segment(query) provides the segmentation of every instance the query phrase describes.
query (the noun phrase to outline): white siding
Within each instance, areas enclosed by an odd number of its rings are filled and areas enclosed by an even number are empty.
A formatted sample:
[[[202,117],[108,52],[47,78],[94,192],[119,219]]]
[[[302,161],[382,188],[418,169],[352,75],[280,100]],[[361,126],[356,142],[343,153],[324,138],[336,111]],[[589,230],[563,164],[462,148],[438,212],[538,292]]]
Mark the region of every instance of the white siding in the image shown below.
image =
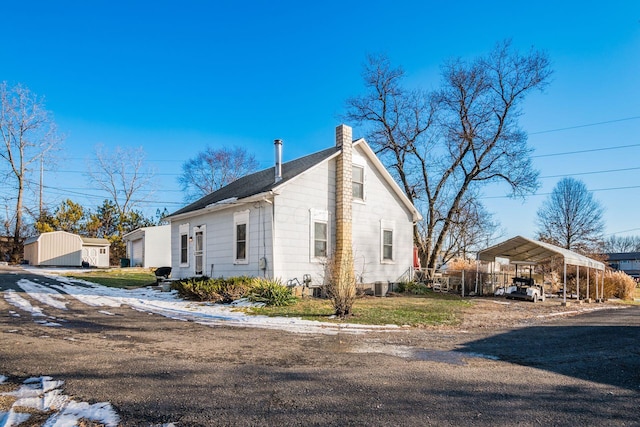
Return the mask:
[[[413,252],[413,225],[411,213],[407,210],[376,169],[362,156],[358,156],[358,161],[354,157],[354,162],[365,162],[365,188],[366,200],[363,202],[353,201],[353,246],[356,276],[361,283],[372,283],[376,281],[397,281],[411,267]],[[393,223],[393,262],[382,262],[381,224],[389,225]],[[354,155],[360,150],[356,149]]]
[[[150,227],[146,227],[144,230],[144,251],[143,266],[146,268],[154,268],[172,265],[171,264],[171,229],[170,225],[162,225],[164,226]]]
[[[81,266],[82,260],[82,241],[80,237],[76,235],[66,232],[58,231],[56,232],[44,233],[39,236],[38,241],[38,247],[37,264],[33,265],[60,266]]]
[[[194,275],[193,242],[189,242],[189,267],[180,267],[180,233],[179,228],[181,224],[189,223],[189,237],[193,236],[193,228],[202,225],[206,225],[204,275],[215,277],[225,277],[245,275],[273,277],[272,234],[272,205],[266,202],[246,204],[239,204],[216,212],[194,216],[183,220],[171,220],[171,243],[172,276],[178,278],[190,277]],[[244,264],[234,263],[234,213],[249,210],[248,263]],[[267,271],[260,270],[259,261],[263,256],[267,261]]]
[[[285,281],[296,278],[301,282],[304,274],[310,274],[314,283],[324,283],[324,264],[313,259],[311,255],[311,219],[313,211],[329,211],[330,254],[335,245],[335,161],[331,160],[321,164],[299,176],[282,188],[275,200],[276,230],[275,242],[276,252],[275,276]]]

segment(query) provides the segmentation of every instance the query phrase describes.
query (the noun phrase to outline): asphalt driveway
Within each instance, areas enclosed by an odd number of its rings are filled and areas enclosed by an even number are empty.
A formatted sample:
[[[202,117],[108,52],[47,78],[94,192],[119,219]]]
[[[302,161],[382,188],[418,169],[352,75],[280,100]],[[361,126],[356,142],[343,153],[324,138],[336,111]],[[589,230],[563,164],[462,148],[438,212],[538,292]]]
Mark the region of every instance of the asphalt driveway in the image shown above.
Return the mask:
[[[20,275],[4,272],[0,274],[0,373],[16,384],[30,376],[48,375],[65,382],[64,393],[86,402],[110,402],[121,417],[122,425],[139,426],[171,424],[181,426],[242,425],[438,425],[510,426],[515,425],[639,425],[640,369],[640,307],[599,311],[527,327],[489,330],[405,329],[395,332],[333,335],[297,334],[274,330],[203,325],[192,322],[179,321],[122,306],[101,310],[68,297],[66,310],[50,308],[46,312],[59,327],[34,322],[33,316],[9,303],[5,289],[21,290],[14,285]]]

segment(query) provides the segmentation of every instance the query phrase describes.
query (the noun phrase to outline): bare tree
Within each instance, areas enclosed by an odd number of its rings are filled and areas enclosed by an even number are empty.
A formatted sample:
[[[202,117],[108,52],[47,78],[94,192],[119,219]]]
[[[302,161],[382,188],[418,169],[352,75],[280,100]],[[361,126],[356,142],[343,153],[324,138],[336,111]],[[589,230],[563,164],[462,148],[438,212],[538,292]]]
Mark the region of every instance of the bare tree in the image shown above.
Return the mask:
[[[6,176],[3,181],[15,188],[15,209],[7,215],[6,226],[12,229],[13,245],[11,257],[12,261],[17,261],[21,254],[21,244],[24,231],[25,191],[31,181],[30,176],[44,160],[48,160],[51,154],[58,146],[61,140],[57,133],[57,129],[51,113],[44,108],[44,100],[33,93],[25,87],[18,85],[11,87],[4,81],[0,86],[0,135],[3,143],[0,149],[0,158],[3,163],[0,167],[0,172]]]
[[[636,252],[640,252],[640,236],[620,236],[612,235],[604,241],[604,247],[603,251],[606,253],[615,253]]]
[[[225,147],[218,149],[207,147],[206,149],[184,163],[182,167],[182,173],[177,180],[185,193],[185,201],[190,202],[217,190],[241,177],[256,171],[259,165],[254,156],[241,147],[229,148]]]
[[[520,105],[528,93],[545,88],[551,72],[547,55],[533,50],[525,56],[513,50],[509,42],[502,42],[488,55],[469,62],[458,60],[448,62],[442,69],[442,87],[430,93],[422,90],[407,90],[402,87],[403,70],[390,66],[390,61],[384,56],[369,56],[363,75],[368,94],[348,100],[346,119],[364,125],[368,142],[395,176],[409,198],[423,213],[424,223],[416,228],[415,239],[420,248],[427,267],[433,270],[441,257],[450,233],[462,233],[463,229],[453,231],[462,222],[457,219],[474,194],[486,183],[505,182],[513,196],[524,196],[538,187],[538,173],[532,168],[526,134],[519,127]]]
[[[88,174],[93,184],[97,185],[108,193],[117,213],[121,220],[134,211],[139,206],[143,199],[142,191],[151,189],[154,175],[153,170],[145,167],[145,153],[142,147],[136,148],[127,148],[117,147],[111,152],[105,151],[103,146],[96,146],[95,162],[90,167]]]
[[[599,252],[602,247],[602,234],[604,229],[603,208],[588,190],[583,182],[572,178],[562,178],[555,187],[550,195],[537,212],[538,234],[540,239],[564,248],[587,254]]]

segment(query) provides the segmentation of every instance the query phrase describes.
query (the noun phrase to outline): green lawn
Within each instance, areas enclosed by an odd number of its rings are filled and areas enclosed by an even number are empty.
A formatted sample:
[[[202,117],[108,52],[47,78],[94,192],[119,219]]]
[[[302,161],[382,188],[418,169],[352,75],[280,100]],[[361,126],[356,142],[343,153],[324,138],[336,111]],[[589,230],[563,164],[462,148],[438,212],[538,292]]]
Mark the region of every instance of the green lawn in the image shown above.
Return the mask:
[[[463,299],[458,296],[453,295],[429,292],[425,295],[406,295],[383,297],[385,298],[366,296],[355,300],[351,316],[345,320],[332,317],[333,311],[330,301],[326,299],[308,298],[299,299],[297,303],[283,307],[270,307],[246,309],[248,313],[272,316],[298,317],[309,320],[363,324],[380,325],[392,324],[401,326],[406,325],[414,327],[442,325],[458,325],[462,319],[462,310],[473,305],[472,301]],[[152,285],[156,282],[155,276],[151,270],[140,268],[125,268],[119,269],[98,270],[82,273],[67,274],[67,276],[92,282],[111,287],[130,289]]]
[[[407,325],[415,327],[439,325],[456,325],[460,323],[463,309],[474,303],[454,295],[430,293],[423,296],[368,297],[358,298],[355,302],[353,308],[353,315],[346,320],[347,323],[382,325],[390,324],[402,326]],[[304,319],[338,322],[345,322],[345,320],[330,318],[333,312],[330,301],[322,299],[308,298],[299,300],[295,305],[283,307],[252,308],[250,313],[272,316],[283,316],[300,317]]]
[[[119,269],[97,270],[84,273],[66,274],[66,276],[96,283],[106,286],[118,288],[132,289],[155,284],[156,280],[154,273],[150,269],[136,268],[127,268],[125,269]]]

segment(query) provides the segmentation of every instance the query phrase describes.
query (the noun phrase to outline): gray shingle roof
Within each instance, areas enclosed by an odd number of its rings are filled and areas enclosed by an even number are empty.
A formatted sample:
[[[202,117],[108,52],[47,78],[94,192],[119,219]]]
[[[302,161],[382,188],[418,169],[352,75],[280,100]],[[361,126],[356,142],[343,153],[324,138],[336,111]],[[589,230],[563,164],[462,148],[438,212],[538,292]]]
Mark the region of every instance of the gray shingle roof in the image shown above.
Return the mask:
[[[339,147],[332,147],[283,164],[282,165],[282,180],[276,184],[275,179],[275,166],[243,177],[225,186],[214,192],[209,194],[169,215],[172,216],[186,213],[198,210],[217,202],[233,198],[241,199],[268,191],[297,176],[303,172],[325,160],[341,150]]]
[[[608,261],[625,261],[640,260],[640,252],[628,252],[624,253],[609,253],[605,254],[608,256]]]

